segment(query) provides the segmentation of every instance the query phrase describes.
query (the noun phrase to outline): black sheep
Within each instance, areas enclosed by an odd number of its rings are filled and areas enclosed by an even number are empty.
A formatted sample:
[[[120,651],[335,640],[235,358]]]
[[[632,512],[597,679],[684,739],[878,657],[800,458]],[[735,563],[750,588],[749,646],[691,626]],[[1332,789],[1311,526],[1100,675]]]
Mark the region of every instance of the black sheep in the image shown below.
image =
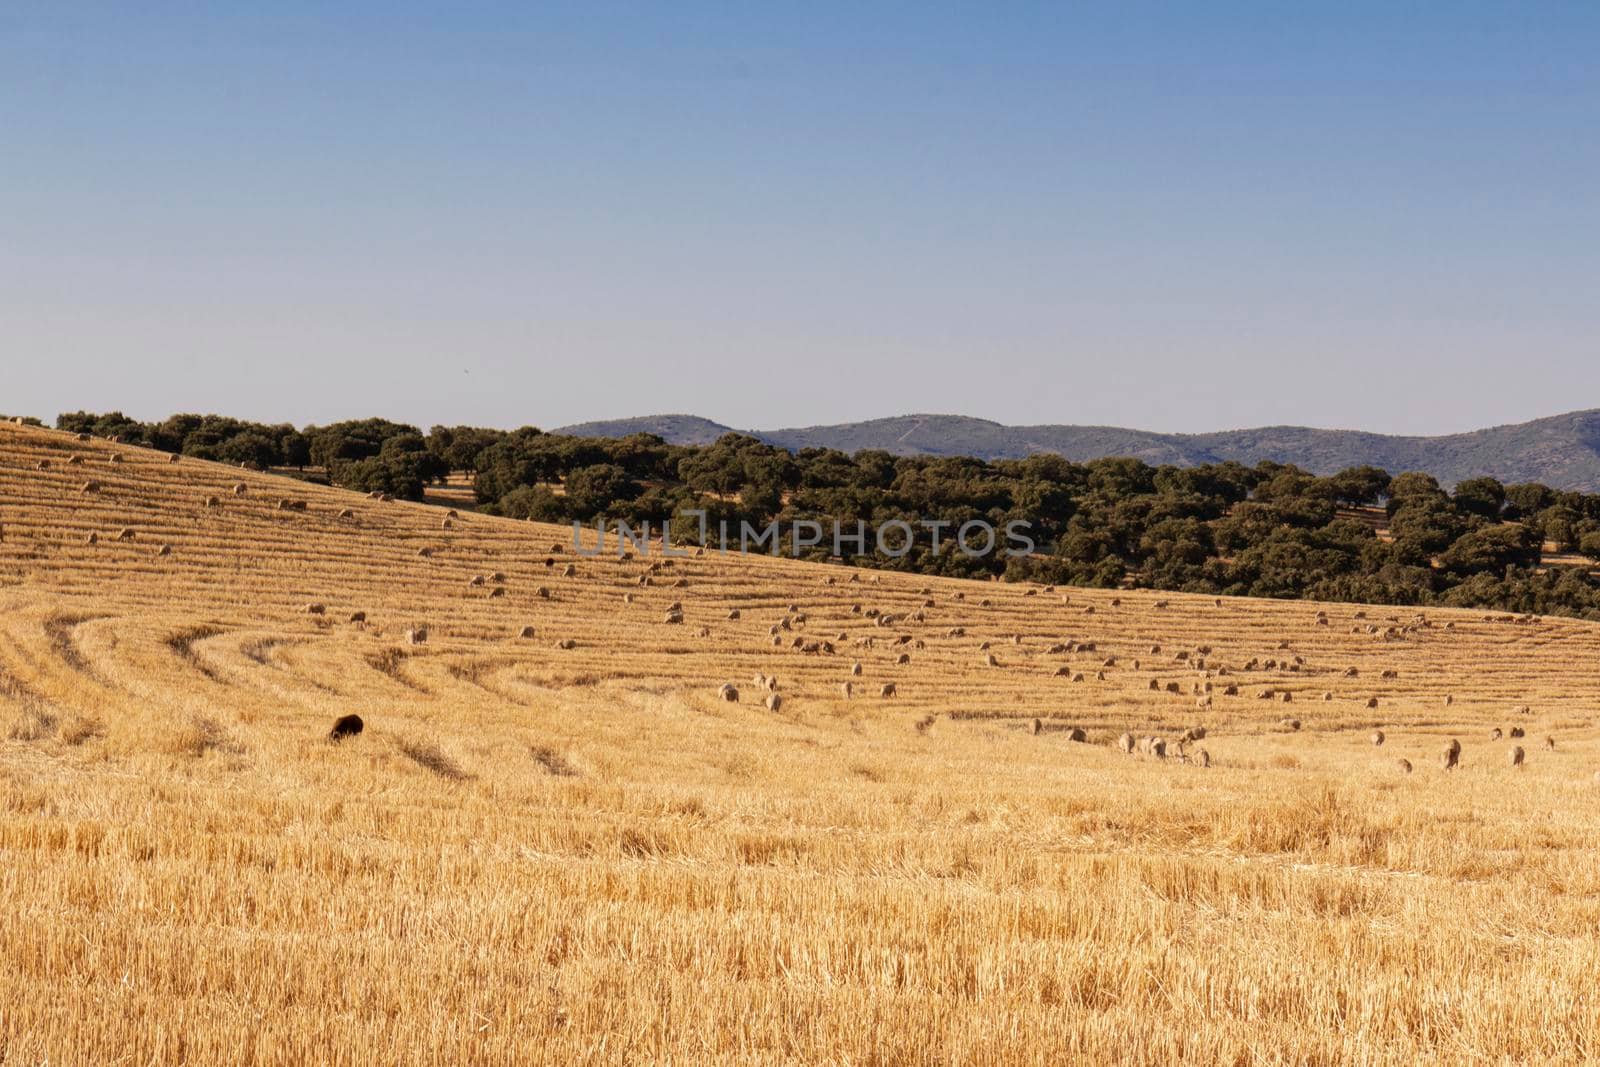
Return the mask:
[[[336,719],[329,733],[329,741],[338,742],[346,737],[360,734],[364,727],[363,721],[359,715],[349,714]]]

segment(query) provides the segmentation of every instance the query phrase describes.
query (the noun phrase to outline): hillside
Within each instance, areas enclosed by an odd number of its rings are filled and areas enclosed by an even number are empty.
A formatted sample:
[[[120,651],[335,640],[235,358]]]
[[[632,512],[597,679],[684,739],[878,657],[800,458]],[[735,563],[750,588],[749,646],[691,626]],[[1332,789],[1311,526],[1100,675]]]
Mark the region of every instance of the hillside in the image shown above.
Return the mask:
[[[652,433],[674,444],[693,445],[710,444],[726,433],[738,432],[707,419],[688,415],[662,415],[576,424],[556,432],[577,436],[594,437],[624,437],[637,433]]]
[[[1600,408],[1455,435],[1412,437],[1298,427],[1269,427],[1202,434],[1166,434],[1112,427],[1055,425],[1007,426],[986,420],[952,415],[913,415],[834,425],[745,432],[787,448],[825,447],[843,450],[880,449],[897,454],[969,455],[987,459],[1020,458],[1039,452],[1055,452],[1078,462],[1109,456],[1134,456],[1152,464],[1190,465],[1234,460],[1251,466],[1263,460],[1294,464],[1316,474],[1330,474],[1352,466],[1371,465],[1393,472],[1424,470],[1449,486],[1470,476],[1489,475],[1507,483],[1537,482],[1559,489],[1600,492]],[[673,443],[704,443],[730,428],[689,416],[662,416],[583,424],[560,431],[597,436],[619,436],[639,432],[656,433]]]
[[[575,555],[569,529],[396,502],[47,430],[0,425],[0,881],[0,1051],[19,1062],[328,1063],[1304,1062],[1577,1062],[1593,1054],[1600,824],[1593,672],[1600,626],[1570,620],[972,582],[719,554],[668,560]],[[335,745],[326,738],[334,717],[355,712],[366,730]],[[1455,736],[1463,765],[1446,773],[1438,754]],[[1121,734],[1162,740],[1123,753]]]

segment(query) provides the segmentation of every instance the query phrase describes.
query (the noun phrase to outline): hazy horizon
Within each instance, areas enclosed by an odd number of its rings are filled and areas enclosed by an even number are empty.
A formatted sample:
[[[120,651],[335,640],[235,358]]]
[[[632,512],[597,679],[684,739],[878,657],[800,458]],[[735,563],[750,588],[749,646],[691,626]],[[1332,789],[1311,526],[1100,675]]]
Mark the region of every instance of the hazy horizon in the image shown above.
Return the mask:
[[[1446,14],[1371,3],[1288,10],[1264,3],[945,11],[817,5],[778,13],[725,6],[342,5],[125,9],[23,2],[0,14],[0,111],[9,143],[0,192],[0,410],[39,415],[114,408],[143,419],[191,410],[305,425],[374,414],[416,423],[550,427],[678,410],[749,429],[823,425],[933,410],[1016,424],[1098,424],[1174,433],[1289,424],[1429,437],[1524,421],[1600,404],[1600,143],[1591,133],[1600,102],[1600,7],[1574,3],[1456,5]]]

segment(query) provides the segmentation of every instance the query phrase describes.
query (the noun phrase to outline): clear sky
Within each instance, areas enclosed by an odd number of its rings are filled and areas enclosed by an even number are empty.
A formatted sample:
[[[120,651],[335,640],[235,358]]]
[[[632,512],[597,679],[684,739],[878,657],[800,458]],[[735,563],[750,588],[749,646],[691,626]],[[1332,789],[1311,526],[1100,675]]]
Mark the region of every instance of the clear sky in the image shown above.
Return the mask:
[[[740,427],[771,428],[934,410],[1019,422],[1097,422],[1185,432],[1281,422],[1434,434],[1600,405],[1600,3],[1573,2],[837,3],[200,3],[13,0],[0,6],[0,412],[121,409],[138,418],[201,410],[300,423],[379,414],[415,422],[545,426],[655,412],[692,412]]]

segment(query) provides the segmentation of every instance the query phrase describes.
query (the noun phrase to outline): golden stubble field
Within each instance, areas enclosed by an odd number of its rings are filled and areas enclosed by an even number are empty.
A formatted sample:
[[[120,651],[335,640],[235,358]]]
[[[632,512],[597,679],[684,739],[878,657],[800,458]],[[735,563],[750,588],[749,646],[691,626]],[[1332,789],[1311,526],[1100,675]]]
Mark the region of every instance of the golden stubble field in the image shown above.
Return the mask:
[[[751,557],[585,558],[571,552],[571,531],[364,497],[70,435],[3,425],[0,438],[0,1063],[1255,1063],[1582,1062],[1600,1058],[1600,751],[1594,730],[1600,627],[1566,620],[1240,600],[935,580]],[[1175,739],[1202,725],[1184,759],[1118,751],[1120,733]],[[334,716],[359,713],[367,730],[337,745],[325,739]],[[755,676],[776,676],[780,707],[769,711]],[[1438,756],[1453,736],[1462,765],[1446,773]]]

